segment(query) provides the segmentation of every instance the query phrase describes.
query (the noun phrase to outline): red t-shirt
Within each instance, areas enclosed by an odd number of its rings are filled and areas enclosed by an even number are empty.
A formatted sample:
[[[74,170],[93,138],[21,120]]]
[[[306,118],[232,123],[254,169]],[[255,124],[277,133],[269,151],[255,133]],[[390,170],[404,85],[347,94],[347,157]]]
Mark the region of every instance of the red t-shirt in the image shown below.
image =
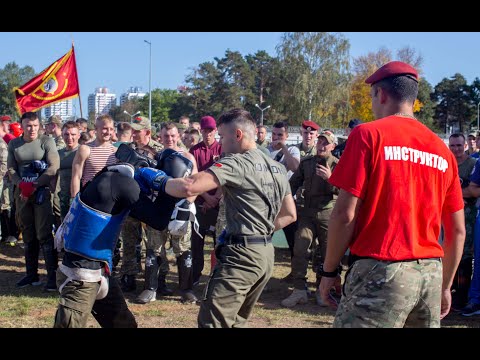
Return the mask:
[[[3,140],[8,144],[11,140],[15,138],[16,137],[12,134],[8,133],[9,134],[4,135]]]
[[[453,213],[464,207],[456,159],[440,138],[417,120],[396,116],[390,116],[379,120],[356,127],[349,137],[346,148],[329,181],[333,185],[346,191],[363,200],[356,223],[350,250],[354,255],[392,261],[424,258],[443,257],[443,250],[438,241],[440,230],[442,213]]]
[[[220,143],[216,141],[208,148],[204,141],[203,141],[193,146],[190,150],[189,150],[196,160],[197,166],[199,172],[203,171],[209,168],[219,159],[222,152],[222,148]],[[196,200],[198,204],[202,204],[204,201],[200,195]],[[216,188],[208,192],[211,196],[216,193]]]

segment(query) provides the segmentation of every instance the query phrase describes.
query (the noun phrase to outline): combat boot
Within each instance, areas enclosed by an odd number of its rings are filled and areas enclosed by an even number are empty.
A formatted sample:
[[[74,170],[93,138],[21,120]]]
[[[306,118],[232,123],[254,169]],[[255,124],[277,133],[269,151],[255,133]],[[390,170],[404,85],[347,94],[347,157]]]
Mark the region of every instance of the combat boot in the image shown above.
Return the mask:
[[[306,304],[308,301],[307,291],[305,290],[294,289],[291,295],[282,301],[281,304],[283,306],[289,308],[293,307],[298,304]]]

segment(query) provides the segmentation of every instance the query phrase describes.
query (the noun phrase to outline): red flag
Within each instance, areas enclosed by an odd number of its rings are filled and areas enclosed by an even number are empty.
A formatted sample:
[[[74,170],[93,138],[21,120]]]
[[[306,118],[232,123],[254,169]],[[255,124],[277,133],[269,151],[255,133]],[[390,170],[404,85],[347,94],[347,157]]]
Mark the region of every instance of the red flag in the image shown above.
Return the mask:
[[[79,85],[76,67],[74,48],[72,44],[71,50],[44,70],[37,76],[18,88],[14,88],[16,100],[17,108],[21,115],[26,112],[34,112],[42,108],[63,100],[74,98],[79,96]]]

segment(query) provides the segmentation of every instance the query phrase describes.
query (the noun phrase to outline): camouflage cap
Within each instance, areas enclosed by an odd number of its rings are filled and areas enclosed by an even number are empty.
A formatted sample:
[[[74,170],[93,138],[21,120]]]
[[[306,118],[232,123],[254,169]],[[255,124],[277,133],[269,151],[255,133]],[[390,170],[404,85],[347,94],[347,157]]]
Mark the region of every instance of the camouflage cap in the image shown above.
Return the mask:
[[[177,128],[177,129],[182,130],[187,130],[188,128],[185,124],[179,123],[175,123],[175,124]]]
[[[95,124],[91,123],[88,123],[87,128],[87,130],[95,130]]]
[[[62,118],[58,115],[53,115],[49,117],[45,123],[46,124],[55,124],[61,127],[63,124]]]
[[[327,140],[329,144],[337,144],[337,140],[335,135],[331,132],[329,131],[324,131],[320,133],[317,138],[322,137],[323,137]]]
[[[132,121],[131,125],[134,130],[141,130],[145,129],[150,130],[151,128],[151,123],[149,119],[145,117],[141,116],[137,116],[132,119]]]

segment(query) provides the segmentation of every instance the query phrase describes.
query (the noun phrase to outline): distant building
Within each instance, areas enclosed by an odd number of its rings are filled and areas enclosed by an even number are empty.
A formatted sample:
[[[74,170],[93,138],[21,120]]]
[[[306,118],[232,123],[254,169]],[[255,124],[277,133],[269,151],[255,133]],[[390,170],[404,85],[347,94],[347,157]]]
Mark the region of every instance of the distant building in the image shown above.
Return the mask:
[[[121,94],[120,99],[120,105],[122,105],[126,102],[133,99],[138,99],[143,98],[146,94],[147,93],[143,92],[141,87],[130,87],[126,93]]]
[[[95,94],[89,94],[88,99],[88,114],[94,112],[96,117],[102,114],[107,114],[113,106],[116,106],[116,94],[110,93],[108,92],[108,88],[103,87],[95,88]]]
[[[73,115],[73,103],[72,99],[68,99],[70,100],[67,100],[56,103],[49,107],[46,107],[44,111],[46,120],[47,119],[53,115],[57,115],[61,116],[61,117],[64,122],[69,120]]]

